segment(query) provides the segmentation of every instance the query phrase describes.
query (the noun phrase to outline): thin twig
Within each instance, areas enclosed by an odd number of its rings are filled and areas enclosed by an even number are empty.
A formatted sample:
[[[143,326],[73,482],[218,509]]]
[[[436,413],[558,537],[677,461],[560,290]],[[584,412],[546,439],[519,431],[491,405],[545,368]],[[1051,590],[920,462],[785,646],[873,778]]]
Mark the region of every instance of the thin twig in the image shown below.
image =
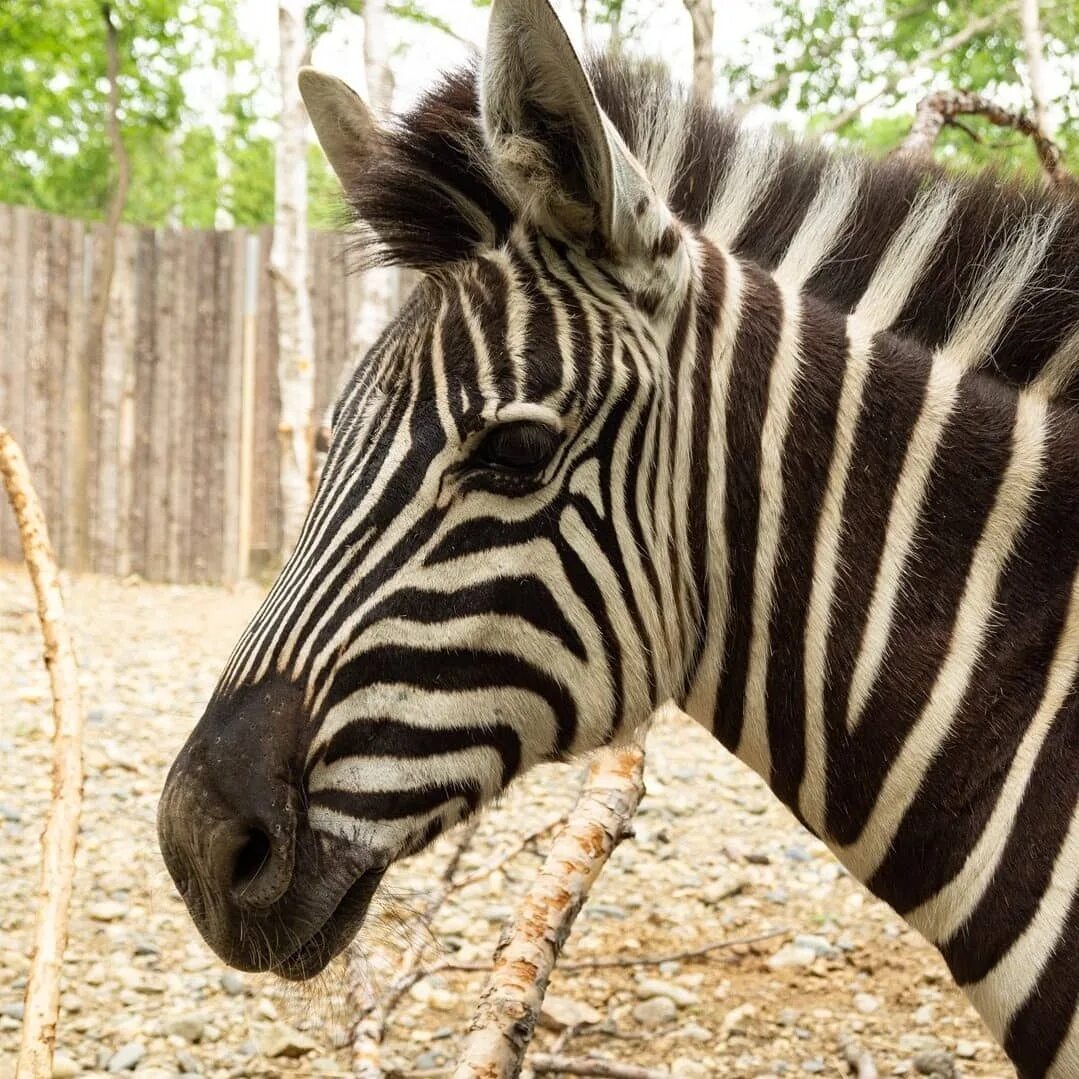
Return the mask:
[[[563,823],[565,815],[561,814],[546,823],[533,829],[505,850],[494,856],[482,865],[454,883],[454,889],[467,887],[489,877],[526,849],[531,844]]]
[[[646,1068],[641,1066],[624,1064],[599,1058],[582,1058],[544,1053],[535,1053],[529,1059],[530,1066],[536,1074],[566,1074],[603,1079],[670,1079],[670,1073],[666,1070]]]
[[[21,1042],[15,1079],[51,1079],[59,1003],[59,977],[67,941],[70,904],[82,797],[83,770],[82,753],[83,717],[77,666],[65,615],[56,560],[49,539],[45,518],[20,448],[8,431],[0,426],[0,472],[18,523],[24,556],[35,592],[44,646],[44,661],[49,674],[53,701],[53,743],[52,800],[42,840],[43,858],[30,973],[27,981]]]
[[[792,930],[785,928],[759,935],[716,942],[701,947],[659,954],[653,954],[636,957],[625,957],[602,959],[563,960],[558,963],[559,971],[617,968],[628,968],[642,966],[658,966],[668,962],[676,962],[703,957],[713,952],[757,943],[790,935]],[[429,974],[445,970],[458,971],[484,971],[493,969],[492,962],[472,961],[442,960],[427,969]]]

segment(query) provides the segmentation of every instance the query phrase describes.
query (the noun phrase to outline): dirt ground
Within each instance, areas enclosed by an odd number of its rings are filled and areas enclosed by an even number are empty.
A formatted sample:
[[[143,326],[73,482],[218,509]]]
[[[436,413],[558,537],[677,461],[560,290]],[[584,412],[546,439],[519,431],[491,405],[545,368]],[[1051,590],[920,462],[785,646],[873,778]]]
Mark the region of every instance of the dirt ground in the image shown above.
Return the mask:
[[[880,1075],[926,1074],[1001,1077],[1014,1074],[934,952],[840,868],[824,846],[807,835],[757,778],[682,717],[661,723],[650,736],[646,794],[633,837],[619,848],[597,884],[566,949],[566,960],[645,957],[769,935],[767,939],[676,962],[557,971],[551,1021],[600,1020],[566,1040],[564,1052],[668,1069],[672,1077],[850,1075],[839,1044],[850,1037],[871,1054]],[[346,982],[343,965],[312,990],[298,991],[266,977],[229,973],[201,942],[163,868],[154,837],[155,804],[169,763],[201,711],[228,651],[260,597],[254,585],[232,591],[82,578],[66,585],[87,707],[86,799],[59,1035],[58,1077],[125,1071],[156,1079],[182,1074],[216,1077],[348,1074]],[[31,593],[21,569],[0,567],[0,754],[0,1076],[13,1075],[38,873],[39,835],[49,790],[49,748],[41,727],[50,705]],[[388,1074],[449,1074],[484,976],[482,972],[443,970],[413,987],[390,1020],[383,1058]],[[543,852],[542,840],[499,871],[454,894],[431,924],[430,960],[484,962]],[[465,874],[512,845],[514,837],[570,805],[579,780],[579,767],[547,767],[519,783],[485,818],[462,864]],[[445,841],[392,874],[395,897],[358,946],[389,963],[418,931],[407,915],[437,881],[448,848]],[[544,1028],[535,1043],[548,1048],[560,1034]]]

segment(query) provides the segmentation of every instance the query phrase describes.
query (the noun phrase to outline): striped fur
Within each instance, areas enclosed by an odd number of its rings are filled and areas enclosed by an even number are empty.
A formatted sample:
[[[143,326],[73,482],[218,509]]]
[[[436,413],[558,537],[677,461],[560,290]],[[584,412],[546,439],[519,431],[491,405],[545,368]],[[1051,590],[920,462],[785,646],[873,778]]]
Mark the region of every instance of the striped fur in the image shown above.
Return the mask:
[[[1041,191],[827,153],[751,131],[685,100],[658,75],[599,59],[590,70],[598,102],[653,187],[635,210],[651,229],[646,258],[601,234],[562,233],[507,181],[486,146],[474,73],[451,76],[343,177],[374,257],[420,267],[427,275],[337,402],[329,459],[298,547],[230,659],[205,722],[220,722],[233,700],[271,678],[301,690],[305,828],[345,839],[380,865],[418,850],[539,761],[559,760],[630,736],[655,707],[673,698],[749,764],[866,884],[936,944],[1023,1076],[1079,1075],[1079,204]],[[553,452],[533,471],[505,472],[483,464],[488,438],[525,424],[551,433]],[[574,166],[564,130],[543,114],[544,163],[556,178]]]

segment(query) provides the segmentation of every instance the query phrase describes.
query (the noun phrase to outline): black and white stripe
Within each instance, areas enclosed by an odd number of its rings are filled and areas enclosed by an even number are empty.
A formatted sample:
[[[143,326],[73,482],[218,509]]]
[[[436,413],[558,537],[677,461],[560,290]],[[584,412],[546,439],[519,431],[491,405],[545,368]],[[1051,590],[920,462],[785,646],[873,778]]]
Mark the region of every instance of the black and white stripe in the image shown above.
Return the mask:
[[[322,484],[295,552],[227,665],[217,704],[272,676],[301,688],[305,700],[304,779],[312,829],[347,837],[389,860],[418,849],[538,761],[561,759],[627,736],[671,697],[752,766],[853,871],[937,946],[1023,1076],[1079,1076],[1079,202],[988,177],[962,181],[906,164],[879,164],[788,143],[687,102],[655,75],[601,59],[586,78],[545,0],[498,0],[481,83],[471,71],[450,78],[393,128],[370,135],[361,163],[333,160],[377,257],[418,267],[428,274],[341,396]],[[556,448],[534,473],[502,475],[478,461],[490,433],[534,424],[557,433]],[[312,81],[305,90],[318,130],[375,129],[340,120],[341,92]]]

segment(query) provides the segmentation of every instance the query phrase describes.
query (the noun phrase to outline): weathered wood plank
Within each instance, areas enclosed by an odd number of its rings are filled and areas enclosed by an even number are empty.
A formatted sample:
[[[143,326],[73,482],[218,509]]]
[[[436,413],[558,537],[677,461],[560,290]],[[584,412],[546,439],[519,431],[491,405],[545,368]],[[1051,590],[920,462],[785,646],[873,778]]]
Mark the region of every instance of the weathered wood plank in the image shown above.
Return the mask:
[[[23,269],[15,262],[14,239],[14,213],[11,207],[0,205],[0,250],[8,253],[7,257],[0,260],[0,422],[11,426],[11,397],[16,359],[10,328],[10,299],[15,277]],[[10,506],[5,499],[0,509],[0,557],[13,560],[19,557],[19,543],[17,530]]]
[[[63,499],[64,508],[63,535],[64,564],[73,568],[84,568],[87,548],[87,520],[89,496],[88,465],[89,414],[89,386],[85,362],[86,313],[89,296],[89,275],[87,261],[87,225],[72,221],[69,240],[68,281],[68,328],[65,364],[65,395],[62,409],[65,420]]]
[[[171,457],[174,440],[172,427],[174,411],[179,407],[174,394],[176,382],[174,374],[177,290],[180,254],[178,236],[174,230],[161,230],[155,237],[155,273],[153,319],[154,328],[153,349],[150,359],[152,366],[152,393],[150,407],[150,427],[152,434],[149,445],[146,541],[146,576],[152,580],[169,580]]]
[[[152,443],[154,434],[153,415],[156,339],[156,248],[154,231],[143,229],[138,232],[135,260],[135,304],[136,316],[134,350],[134,436],[129,524],[130,571],[144,577],[148,575],[148,539],[150,512]]]
[[[197,234],[178,232],[177,239],[179,250],[179,262],[176,280],[176,313],[169,362],[173,398],[170,420],[169,568],[168,580],[185,583],[191,579],[191,511],[194,431],[192,422],[196,404],[194,362],[194,339],[198,310],[199,243]]]
[[[66,531],[64,525],[66,510],[64,499],[66,463],[65,444],[67,426],[65,412],[69,316],[71,297],[70,263],[73,222],[60,217],[49,219],[48,258],[48,295],[45,319],[46,332],[45,381],[44,392],[46,415],[45,438],[45,458],[48,464],[48,484],[44,491],[44,504],[56,553],[61,560],[66,559]]]
[[[239,551],[241,519],[244,515],[241,506],[241,466],[243,427],[244,311],[245,269],[247,237],[245,232],[236,230],[221,237],[228,250],[228,268],[222,279],[222,290],[219,294],[219,315],[222,321],[219,345],[225,370],[222,413],[224,430],[222,492],[224,502],[221,543],[221,580],[228,584],[239,578],[241,560]]]

